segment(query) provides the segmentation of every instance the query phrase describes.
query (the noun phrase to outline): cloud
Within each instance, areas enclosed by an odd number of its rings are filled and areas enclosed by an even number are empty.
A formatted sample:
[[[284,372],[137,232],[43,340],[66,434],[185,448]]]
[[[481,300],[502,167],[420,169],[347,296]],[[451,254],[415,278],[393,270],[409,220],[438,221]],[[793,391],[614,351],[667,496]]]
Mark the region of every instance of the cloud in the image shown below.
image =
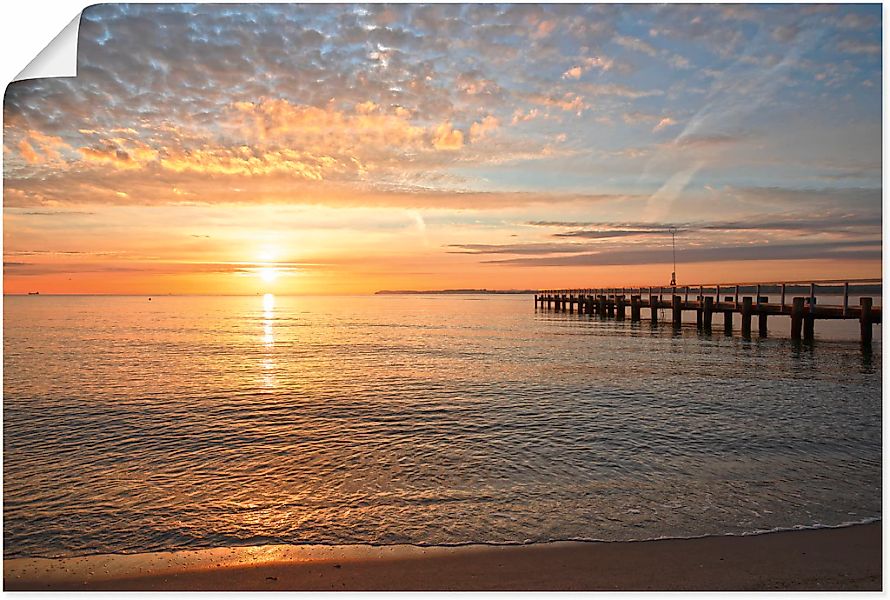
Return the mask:
[[[761,260],[811,260],[818,259],[879,260],[881,256],[881,241],[879,237],[871,240],[845,242],[835,241],[789,244],[775,244],[743,245],[716,247],[677,248],[677,260],[686,263],[698,263]],[[559,256],[491,260],[483,262],[507,266],[542,267],[618,266],[657,264],[669,264],[672,260],[669,244],[658,248],[637,249],[623,249],[611,248],[606,251]]]
[[[656,57],[659,51],[650,44],[641,39],[630,36],[619,35],[614,38],[615,42],[621,46],[644,54],[651,57]]]
[[[579,64],[572,67],[562,74],[562,79],[579,79],[583,74],[592,69],[597,69],[603,72],[609,71],[614,65],[614,61],[605,57],[597,56],[584,58]]]
[[[558,93],[545,95],[537,94],[530,96],[529,99],[533,103],[548,107],[558,108],[566,112],[574,112],[579,115],[589,106],[584,101],[583,97],[572,92],[567,92],[560,94]]]
[[[96,165],[106,166],[121,170],[140,169],[157,160],[159,155],[157,151],[140,142],[126,142],[122,140],[101,140],[101,146],[95,147],[80,147],[77,151],[86,163]]]
[[[583,72],[582,68],[579,66],[574,66],[562,74],[563,79],[579,79]]]
[[[63,159],[61,153],[62,150],[70,150],[71,146],[58,136],[48,135],[33,129],[29,129],[17,145],[19,152],[28,164],[37,164],[50,163],[57,168]]]
[[[880,55],[882,50],[880,43],[876,43],[864,42],[860,40],[843,40],[837,45],[839,51],[851,54]]]
[[[19,142],[18,147],[19,151],[23,158],[30,164],[38,164],[44,162],[44,157],[38,154],[31,145],[27,139],[23,139]]]
[[[657,132],[677,124],[677,122],[672,118],[668,117],[664,117],[659,120],[657,124],[653,127],[652,131]]]
[[[491,115],[488,115],[480,121],[473,123],[470,128],[470,140],[473,142],[479,141],[499,128],[500,122],[498,118]]]
[[[463,133],[459,130],[454,130],[451,123],[445,123],[439,124],[433,133],[433,138],[432,143],[435,148],[441,150],[459,150],[463,145]]]
[[[637,99],[664,95],[663,91],[658,89],[646,90],[642,90],[636,89],[624,84],[608,83],[582,83],[578,85],[578,89],[588,95],[593,96],[613,96],[635,100]]]

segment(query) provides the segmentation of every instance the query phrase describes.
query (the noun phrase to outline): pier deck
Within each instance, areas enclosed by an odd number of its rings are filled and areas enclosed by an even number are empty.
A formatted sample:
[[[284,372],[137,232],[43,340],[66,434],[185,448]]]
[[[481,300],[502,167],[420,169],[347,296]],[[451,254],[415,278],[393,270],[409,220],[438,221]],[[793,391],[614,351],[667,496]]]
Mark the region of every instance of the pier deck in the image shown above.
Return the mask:
[[[854,319],[860,322],[861,341],[865,344],[872,343],[872,325],[882,322],[882,307],[874,305],[874,289],[881,286],[881,279],[871,280],[825,280],[806,282],[705,284],[670,287],[590,288],[552,290],[539,290],[535,295],[535,307],[624,320],[629,307],[631,321],[642,321],[642,309],[646,309],[651,323],[658,323],[660,311],[669,311],[671,324],[677,327],[681,326],[683,311],[695,311],[697,327],[710,331],[714,312],[724,315],[724,329],[727,334],[733,333],[733,315],[740,314],[742,337],[750,337],[752,320],[756,315],[758,323],[758,335],[767,336],[767,319],[771,316],[790,316],[792,339],[813,340],[815,320]],[[819,299],[827,296],[842,299],[840,304],[819,303]],[[873,296],[859,296],[855,305],[849,301],[857,289]]]

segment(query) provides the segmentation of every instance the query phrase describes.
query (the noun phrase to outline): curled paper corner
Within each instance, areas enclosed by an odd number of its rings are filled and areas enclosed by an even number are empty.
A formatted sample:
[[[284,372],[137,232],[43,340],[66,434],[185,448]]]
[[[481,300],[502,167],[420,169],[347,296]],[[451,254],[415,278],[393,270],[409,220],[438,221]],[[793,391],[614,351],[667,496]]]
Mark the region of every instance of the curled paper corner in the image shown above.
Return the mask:
[[[32,60],[28,64],[12,81],[18,81],[29,79],[53,77],[75,77],[77,73],[77,57],[78,35],[81,13],[78,13],[70,23]]]

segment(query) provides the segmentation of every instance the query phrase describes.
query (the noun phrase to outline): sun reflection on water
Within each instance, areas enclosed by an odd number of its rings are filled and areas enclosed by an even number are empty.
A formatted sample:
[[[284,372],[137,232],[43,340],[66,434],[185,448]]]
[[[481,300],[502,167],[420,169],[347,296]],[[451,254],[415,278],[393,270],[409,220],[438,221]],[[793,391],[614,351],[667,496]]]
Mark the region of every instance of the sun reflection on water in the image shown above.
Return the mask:
[[[262,361],[262,379],[264,387],[276,387],[277,385],[275,373],[276,367],[274,356],[274,332],[273,328],[274,318],[275,298],[273,294],[268,293],[263,296],[263,332],[262,341],[265,351]]]
[[[272,317],[275,305],[275,296],[270,293],[266,293],[263,297],[263,303],[264,315],[267,319]]]

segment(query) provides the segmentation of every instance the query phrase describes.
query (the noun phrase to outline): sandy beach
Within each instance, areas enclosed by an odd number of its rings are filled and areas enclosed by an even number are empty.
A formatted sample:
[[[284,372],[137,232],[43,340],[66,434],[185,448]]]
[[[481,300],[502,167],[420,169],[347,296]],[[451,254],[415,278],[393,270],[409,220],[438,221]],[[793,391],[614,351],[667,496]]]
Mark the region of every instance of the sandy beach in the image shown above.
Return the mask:
[[[4,590],[541,590],[882,590],[881,523],[833,529],[807,530],[748,536],[605,543],[568,542],[514,546],[419,547],[415,546],[262,546],[129,555],[104,555],[65,559],[13,559],[4,561]]]

